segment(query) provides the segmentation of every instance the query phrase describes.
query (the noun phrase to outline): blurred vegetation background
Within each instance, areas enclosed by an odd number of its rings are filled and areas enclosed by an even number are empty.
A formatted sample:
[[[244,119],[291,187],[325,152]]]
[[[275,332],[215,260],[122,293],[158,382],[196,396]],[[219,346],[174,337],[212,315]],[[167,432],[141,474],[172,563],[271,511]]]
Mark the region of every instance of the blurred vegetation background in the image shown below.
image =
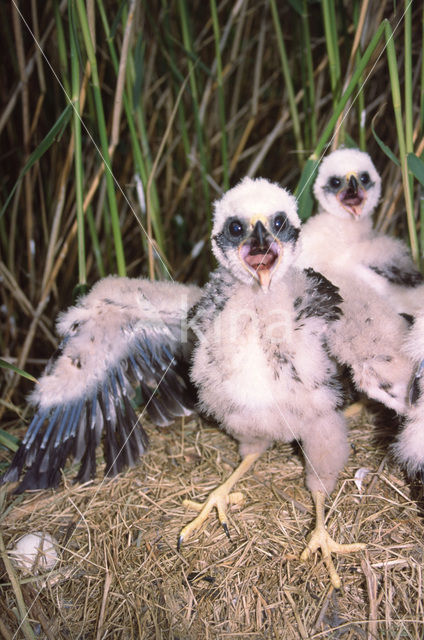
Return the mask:
[[[0,357],[10,365],[38,376],[57,344],[54,328],[56,314],[73,303],[77,294],[108,273],[203,283],[212,264],[208,242],[212,202],[245,175],[268,177],[297,192],[304,220],[314,210],[310,191],[318,161],[326,151],[346,143],[368,149],[383,178],[383,195],[375,226],[408,240],[418,265],[422,251],[421,198],[424,108],[423,3],[362,0],[233,0],[68,0],[3,0],[0,4],[0,27],[3,65],[0,80]],[[0,368],[2,429],[9,430],[25,415],[24,396],[33,385],[9,369]]]

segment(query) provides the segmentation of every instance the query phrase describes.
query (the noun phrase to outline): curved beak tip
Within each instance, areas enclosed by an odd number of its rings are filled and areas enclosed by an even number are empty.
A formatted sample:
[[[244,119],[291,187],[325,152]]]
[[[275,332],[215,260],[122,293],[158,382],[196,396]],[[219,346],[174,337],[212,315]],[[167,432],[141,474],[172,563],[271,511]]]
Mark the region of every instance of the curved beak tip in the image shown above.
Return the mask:
[[[271,280],[271,274],[269,270],[268,269],[258,270],[257,273],[258,277],[261,288],[265,293],[268,292]]]

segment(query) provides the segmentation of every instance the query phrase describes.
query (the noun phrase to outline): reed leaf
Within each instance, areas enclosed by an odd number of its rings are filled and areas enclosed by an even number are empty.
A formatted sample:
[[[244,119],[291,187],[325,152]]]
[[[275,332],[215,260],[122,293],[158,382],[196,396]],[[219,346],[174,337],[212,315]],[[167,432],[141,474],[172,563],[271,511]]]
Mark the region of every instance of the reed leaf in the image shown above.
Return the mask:
[[[420,259],[419,252],[418,239],[414,216],[412,186],[409,176],[407,162],[407,148],[403,122],[401,95],[396,53],[394,41],[394,36],[390,25],[387,21],[385,25],[386,49],[390,77],[391,91],[397,134],[397,139],[399,147],[399,157],[405,200],[409,237],[413,259],[418,264]]]
[[[101,146],[101,158],[105,166],[105,173],[109,210],[111,218],[117,269],[119,276],[126,276],[126,270],[122,236],[121,234],[119,217],[115,191],[115,187],[111,164],[107,131],[99,76],[98,72],[97,61],[90,32],[86,10],[82,0],[76,0],[76,6],[79,18],[82,35],[91,68],[92,80],[92,88],[96,112],[97,123]]]
[[[6,361],[5,360],[0,358],[0,368],[6,369],[10,370],[27,379],[31,381],[31,382],[38,383],[37,379],[27,372]]]
[[[16,437],[3,429],[0,429],[0,445],[8,449],[13,452],[16,452],[19,446],[20,440]]]
[[[83,205],[83,194],[84,186],[81,131],[81,118],[79,98],[80,88],[80,70],[78,53],[78,49],[75,39],[75,19],[72,2],[69,6],[69,23],[70,27],[69,32],[71,71],[72,101],[74,108],[73,114],[74,154],[75,176],[76,202],[77,227],[78,245],[78,262],[79,284],[85,284],[87,280],[86,273],[85,242],[85,227]]]
[[[418,157],[413,153],[408,153],[407,158],[407,162],[408,168],[417,180],[418,180],[422,187],[424,187],[424,163],[422,159]]]

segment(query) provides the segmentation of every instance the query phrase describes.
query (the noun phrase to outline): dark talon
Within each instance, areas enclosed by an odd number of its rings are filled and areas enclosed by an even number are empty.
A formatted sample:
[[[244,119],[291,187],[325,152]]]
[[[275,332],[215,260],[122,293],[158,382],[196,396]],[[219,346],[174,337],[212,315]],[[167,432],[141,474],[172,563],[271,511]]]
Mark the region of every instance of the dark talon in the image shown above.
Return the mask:
[[[181,547],[181,545],[184,539],[184,537],[185,536],[181,535],[178,537],[177,544],[177,552],[179,552]]]
[[[224,523],[221,523],[225,533],[228,539],[231,541],[231,537],[229,531],[228,526],[226,522],[222,522]]]

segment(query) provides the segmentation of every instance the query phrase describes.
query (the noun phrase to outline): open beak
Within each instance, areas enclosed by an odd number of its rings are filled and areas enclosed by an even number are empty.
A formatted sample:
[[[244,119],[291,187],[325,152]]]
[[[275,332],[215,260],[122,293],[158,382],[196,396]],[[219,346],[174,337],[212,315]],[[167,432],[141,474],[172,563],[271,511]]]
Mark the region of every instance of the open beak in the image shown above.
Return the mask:
[[[349,212],[355,219],[359,219],[367,196],[366,191],[360,187],[357,179],[354,174],[351,174],[348,181],[347,187],[340,190],[337,195],[338,200],[345,210]]]
[[[283,249],[281,243],[267,231],[263,223],[259,219],[255,224],[251,235],[239,246],[239,255],[244,265],[249,271],[259,282],[262,289],[266,292],[270,285],[272,275],[281,258]]]

